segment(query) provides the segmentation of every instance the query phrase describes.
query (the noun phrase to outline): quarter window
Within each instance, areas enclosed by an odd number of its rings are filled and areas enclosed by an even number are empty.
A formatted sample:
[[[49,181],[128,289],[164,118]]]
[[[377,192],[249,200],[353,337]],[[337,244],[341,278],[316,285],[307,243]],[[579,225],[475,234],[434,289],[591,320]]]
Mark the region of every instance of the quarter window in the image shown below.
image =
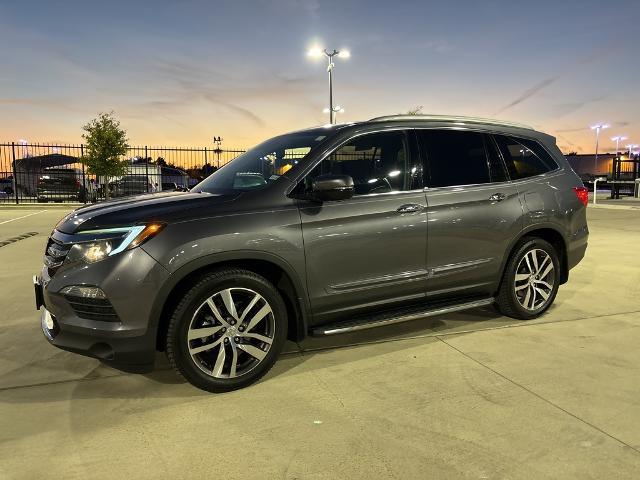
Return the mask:
[[[318,164],[304,180],[304,186],[307,191],[311,190],[312,180],[321,175],[332,174],[350,175],[353,179],[355,188],[355,195],[361,195],[392,192],[422,188],[421,181],[421,169],[411,165],[405,132],[384,132],[365,135],[355,138],[340,147]]]
[[[520,179],[542,174],[548,172],[557,168],[557,164],[542,146],[534,141],[526,139],[500,135],[494,135],[495,138],[506,164],[511,179]]]

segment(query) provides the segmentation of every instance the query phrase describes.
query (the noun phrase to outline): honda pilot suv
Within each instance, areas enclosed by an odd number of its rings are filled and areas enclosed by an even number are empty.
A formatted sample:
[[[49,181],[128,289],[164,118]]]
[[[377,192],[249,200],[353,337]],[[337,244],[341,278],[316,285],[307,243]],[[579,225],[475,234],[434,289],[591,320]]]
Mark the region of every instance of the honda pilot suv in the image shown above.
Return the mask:
[[[304,130],[275,137],[241,155],[187,192],[160,193],[106,202],[77,209],[57,224],[46,246],[43,269],[34,281],[42,329],[47,339],[56,347],[97,358],[121,368],[149,369],[157,351],[165,351],[172,366],[192,384],[207,391],[222,392],[246,386],[262,377],[273,365],[287,338],[298,342],[308,335],[333,335],[495,304],[502,314],[521,320],[537,318],[549,308],[570,271],[585,255],[588,233],[586,218],[587,192],[556,146],[554,138],[522,125],[472,118],[422,116],[398,116]]]

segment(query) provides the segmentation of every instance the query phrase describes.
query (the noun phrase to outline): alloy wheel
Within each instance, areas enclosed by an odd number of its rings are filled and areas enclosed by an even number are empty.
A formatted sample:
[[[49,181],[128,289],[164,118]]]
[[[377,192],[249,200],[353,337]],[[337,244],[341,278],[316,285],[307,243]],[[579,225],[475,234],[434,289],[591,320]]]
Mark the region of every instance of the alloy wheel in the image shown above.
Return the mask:
[[[552,293],[555,281],[554,265],[551,256],[545,251],[541,249],[530,249],[523,257],[520,261],[516,270],[514,285],[515,294],[516,298],[522,307],[529,311],[535,311],[540,309],[545,306]]]
[[[187,335],[187,347],[192,360],[204,373],[216,378],[227,379],[239,377],[253,370],[267,355],[274,341],[275,329],[275,318],[271,307],[265,298],[255,291],[247,288],[229,288],[217,292],[205,300],[196,310],[190,323]]]

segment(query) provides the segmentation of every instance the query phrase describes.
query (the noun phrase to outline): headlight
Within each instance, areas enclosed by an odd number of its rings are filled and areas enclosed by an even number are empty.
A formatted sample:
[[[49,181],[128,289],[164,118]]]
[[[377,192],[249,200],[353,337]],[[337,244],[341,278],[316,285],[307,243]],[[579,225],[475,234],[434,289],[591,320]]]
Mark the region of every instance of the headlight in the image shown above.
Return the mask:
[[[156,234],[165,226],[161,224],[150,224],[126,227],[92,230],[83,231],[76,234],[81,238],[84,236],[88,237],[86,241],[81,240],[73,245],[66,258],[67,262],[83,261],[87,263],[94,263],[121,252],[138,246]]]

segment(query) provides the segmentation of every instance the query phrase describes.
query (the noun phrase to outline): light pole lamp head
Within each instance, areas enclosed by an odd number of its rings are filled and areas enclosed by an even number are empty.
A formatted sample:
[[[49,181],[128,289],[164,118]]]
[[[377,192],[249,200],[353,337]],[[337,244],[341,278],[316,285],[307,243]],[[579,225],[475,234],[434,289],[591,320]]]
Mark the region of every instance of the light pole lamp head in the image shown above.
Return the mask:
[[[608,128],[611,126],[608,124],[595,124],[597,125],[593,125],[590,127],[592,131],[593,130],[599,131],[599,130]]]

